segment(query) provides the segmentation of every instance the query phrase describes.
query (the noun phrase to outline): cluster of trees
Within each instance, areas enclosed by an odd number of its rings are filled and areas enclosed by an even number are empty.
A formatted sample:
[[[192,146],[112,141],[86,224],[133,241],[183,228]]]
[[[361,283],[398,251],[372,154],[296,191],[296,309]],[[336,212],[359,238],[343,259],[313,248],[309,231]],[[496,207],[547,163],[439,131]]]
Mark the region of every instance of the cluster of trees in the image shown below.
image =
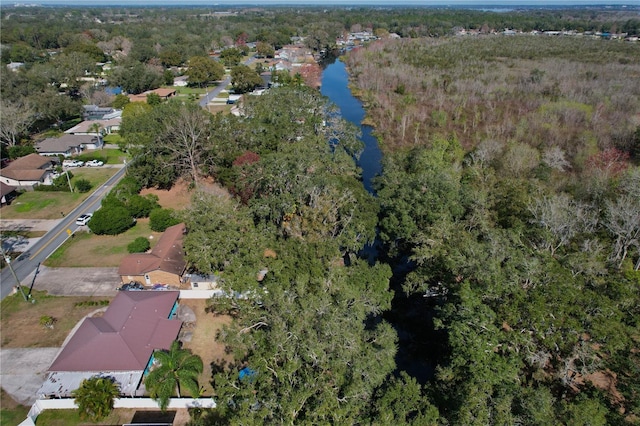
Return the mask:
[[[639,127],[631,119],[640,110],[638,85],[633,85],[640,53],[636,45],[603,41],[536,37],[489,38],[384,41],[351,53],[346,60],[385,150],[384,173],[376,182],[377,198],[364,191],[354,160],[362,148],[355,128],[342,121],[334,107],[295,77],[276,75],[282,86],[243,103],[244,116],[210,115],[194,104],[177,102],[124,105],[122,137],[135,159],[126,178],[106,199],[89,224],[94,233],[119,233],[133,225],[136,218],[150,216],[157,229],[175,220],[185,221],[189,230],[184,243],[188,261],[197,272],[218,274],[227,290],[243,293],[248,298],[211,300],[211,310],[235,316],[219,338],[235,356],[232,365],[220,365],[212,377],[219,409],[194,420],[194,424],[334,423],[505,424],[621,424],[639,414],[640,222]],[[45,11],[34,7],[21,15],[3,7],[2,62],[25,60],[24,70],[14,73],[0,68],[1,107],[0,134],[4,147],[17,145],[32,130],[77,115],[84,99],[100,97],[80,84],[80,77],[101,59],[114,60],[113,81],[136,93],[170,78],[164,68],[190,62],[199,85],[217,78],[221,70],[207,59],[209,50],[237,45],[225,52],[225,61],[233,65],[249,39],[278,47],[299,34],[316,50],[328,48],[342,31],[366,28],[409,36],[446,34],[455,26],[474,27],[621,29],[637,32],[638,23],[619,11],[594,16],[584,11],[527,14],[462,11],[339,9],[295,11],[286,8],[245,11],[223,17],[196,10],[46,9],[45,25],[34,23]],[[157,199],[138,195],[142,187],[169,188],[182,177],[195,189],[191,207],[178,215],[158,209]],[[436,372],[427,383],[402,370],[397,360],[408,338],[413,348],[424,347],[421,333],[400,339],[394,327],[421,329],[435,342],[434,351],[413,350],[411,362],[431,362]],[[152,394],[164,403],[181,380],[168,357],[157,389],[149,382]],[[356,254],[378,234],[384,243],[381,255],[388,263],[367,264]],[[208,194],[204,180],[214,177],[234,196],[226,198]],[[405,296],[406,315],[393,307]],[[193,373],[179,386],[193,388]],[[389,290],[392,277],[403,291]],[[58,49],[57,55],[41,55],[48,49]],[[239,82],[245,68],[234,68]],[[410,272],[393,276],[398,266]],[[200,371],[195,359],[188,371]]]
[[[237,66],[248,50],[247,42],[256,42],[257,55],[268,57],[295,37],[301,37],[308,46],[321,53],[335,47],[335,38],[349,31],[370,30],[383,37],[393,32],[405,37],[448,35],[455,27],[492,29],[517,28],[524,30],[550,28],[619,31],[637,35],[640,21],[626,10],[588,11],[577,9],[558,11],[538,11],[534,14],[481,12],[468,10],[406,9],[378,10],[370,8],[306,8],[302,11],[290,8],[236,9],[227,14],[217,14],[215,9],[129,9],[107,8],[85,9],[51,8],[23,8],[5,7],[0,13],[4,28],[0,36],[0,63],[23,62],[24,66],[15,72],[0,66],[0,90],[3,94],[0,109],[0,138],[3,150],[27,141],[29,135],[80,115],[82,102],[106,106],[119,101],[101,87],[85,83],[83,78],[98,71],[96,63],[110,61],[112,66],[105,71],[109,85],[119,86],[129,93],[140,93],[172,82],[178,67],[188,66],[190,82],[195,85],[204,85],[222,77],[221,64],[208,58],[212,51],[221,51],[222,62],[228,67]],[[259,82],[254,74],[244,76],[245,68],[235,70],[247,84],[235,84],[240,92]],[[318,74],[316,69],[308,69],[305,73]],[[310,75],[304,80],[313,80],[316,76]]]
[[[626,61],[637,62],[640,52],[636,45],[606,45],[593,41],[523,37],[512,39],[457,40],[384,42],[351,54],[347,58],[357,90],[367,102],[369,118],[374,121],[384,150],[383,173],[375,184],[380,204],[380,235],[393,259],[410,259],[410,271],[401,282],[411,310],[421,310],[426,333],[413,335],[412,344],[436,338],[438,351],[413,354],[415,360],[429,359],[437,368],[423,395],[452,424],[623,424],[639,414],[640,359],[638,353],[640,285],[640,169],[637,164],[640,131],[632,117],[640,110],[637,89]],[[619,67],[615,85],[609,70]]]
[[[101,208],[96,211],[88,224],[91,231],[98,235],[116,235],[124,232],[136,224],[136,219],[149,217],[150,213],[155,209],[159,209],[158,197],[152,194],[144,196],[138,195],[143,186],[132,177],[125,177],[111,191],[102,201]]]

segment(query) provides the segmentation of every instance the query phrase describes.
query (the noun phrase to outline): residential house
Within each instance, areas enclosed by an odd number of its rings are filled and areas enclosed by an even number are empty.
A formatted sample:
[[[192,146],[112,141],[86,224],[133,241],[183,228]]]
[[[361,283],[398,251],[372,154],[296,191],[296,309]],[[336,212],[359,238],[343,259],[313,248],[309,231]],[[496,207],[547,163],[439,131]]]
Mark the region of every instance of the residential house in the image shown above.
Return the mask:
[[[4,182],[0,182],[0,206],[6,205],[10,204],[11,200],[16,197],[16,187],[5,184]]]
[[[119,130],[122,121],[121,114],[121,110],[116,112],[120,114],[116,117],[108,119],[105,118],[97,120],[86,120],[71,128],[64,133],[75,135],[89,135],[93,136],[109,134]],[[87,147],[87,149],[94,149],[96,148],[91,148]]]
[[[72,391],[78,388],[83,380],[94,376],[111,377],[118,383],[121,395],[136,396],[143,376],[153,363],[153,351],[158,350],[167,350],[178,337],[182,324],[180,320],[174,318],[177,311],[179,291],[119,291],[102,316],[86,317],[58,354],[48,370],[47,378],[38,392],[40,398],[61,398],[70,397]]]
[[[100,107],[96,105],[83,105],[83,116],[84,120],[98,120],[103,119],[106,115],[114,113],[117,110],[111,107]]]
[[[183,239],[186,232],[185,224],[182,223],[177,225],[167,228],[151,251],[147,253],[136,253],[126,256],[121,262],[118,272],[121,278],[122,283],[127,283],[131,281],[138,281],[149,285],[159,283],[180,286],[182,278],[186,267],[186,263],[183,252]]]
[[[23,157],[16,159],[0,170],[0,181],[5,184],[16,188],[31,189],[39,184],[50,185],[53,180],[53,169],[54,165],[51,159],[42,156],[34,153]]]
[[[63,136],[55,138],[48,138],[35,144],[35,147],[39,154],[47,156],[56,156],[61,155],[65,157],[70,157],[80,153],[86,149],[97,149],[102,148],[103,144],[102,137],[97,135],[93,131],[93,134],[64,134]]]
[[[150,90],[137,95],[129,95],[129,100],[132,102],[147,102],[147,95],[153,93],[157,94],[162,100],[167,100],[172,97],[176,96],[177,91],[175,89],[167,88],[160,88],[158,89]]]

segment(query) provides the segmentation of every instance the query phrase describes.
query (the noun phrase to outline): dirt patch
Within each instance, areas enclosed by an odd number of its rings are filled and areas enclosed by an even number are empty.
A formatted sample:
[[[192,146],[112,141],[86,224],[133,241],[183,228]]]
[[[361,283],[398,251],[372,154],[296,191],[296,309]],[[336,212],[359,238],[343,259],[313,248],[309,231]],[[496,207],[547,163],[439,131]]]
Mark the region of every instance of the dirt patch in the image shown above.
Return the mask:
[[[143,189],[139,195],[155,194],[159,199],[159,204],[164,208],[170,208],[176,210],[182,210],[186,208],[190,205],[191,200],[194,190],[189,188],[189,182],[181,179],[169,190],[162,190],[153,188],[149,189]],[[207,178],[200,181],[200,185],[199,189],[203,191],[224,197],[229,197],[228,191],[215,182],[212,178]]]
[[[203,388],[202,396],[213,396],[213,390],[211,383],[212,371],[212,363],[217,366],[226,365],[233,361],[233,356],[226,353],[224,345],[216,340],[217,333],[223,326],[231,322],[231,317],[224,315],[216,315],[205,312],[206,300],[194,299],[181,299],[180,304],[190,307],[196,313],[196,322],[193,327],[186,323],[183,327],[184,332],[192,332],[191,341],[184,343],[183,347],[190,350],[202,358],[204,366],[204,370],[199,379],[200,386]]]
[[[60,347],[71,330],[83,317],[101,307],[96,304],[101,301],[109,300],[109,298],[75,297],[61,297],[49,296],[44,292],[34,292],[33,297],[37,302],[33,303],[25,302],[20,294],[9,296],[2,301],[0,316],[0,321],[2,325],[2,335],[1,344],[2,348],[21,348]],[[54,319],[53,328],[48,328],[40,324],[41,318],[48,315]]]

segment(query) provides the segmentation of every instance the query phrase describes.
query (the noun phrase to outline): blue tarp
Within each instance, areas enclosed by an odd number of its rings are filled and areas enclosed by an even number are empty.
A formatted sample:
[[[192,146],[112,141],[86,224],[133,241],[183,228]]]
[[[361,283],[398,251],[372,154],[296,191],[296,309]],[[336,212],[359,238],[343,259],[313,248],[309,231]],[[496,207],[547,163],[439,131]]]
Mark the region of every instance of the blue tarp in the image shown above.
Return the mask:
[[[248,367],[244,367],[244,368],[240,370],[238,376],[240,380],[252,380],[257,374],[257,372],[253,370]]]

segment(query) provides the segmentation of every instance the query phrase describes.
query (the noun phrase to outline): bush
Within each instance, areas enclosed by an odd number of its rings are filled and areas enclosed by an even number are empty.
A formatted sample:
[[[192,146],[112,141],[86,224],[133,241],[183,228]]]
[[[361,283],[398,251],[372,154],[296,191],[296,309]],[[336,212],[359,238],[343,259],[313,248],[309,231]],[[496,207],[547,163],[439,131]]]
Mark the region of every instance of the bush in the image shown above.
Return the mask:
[[[75,187],[79,193],[85,193],[87,192],[92,188],[92,184],[86,179],[80,179],[75,183]]]
[[[50,192],[70,192],[69,184],[69,180],[74,176],[70,171],[68,171],[54,179],[52,185],[39,185],[34,188],[35,191]],[[67,179],[66,173],[70,176]]]
[[[171,209],[158,208],[153,210],[152,210],[149,216],[149,225],[152,230],[156,232],[163,232],[169,227],[180,223],[179,219],[175,217],[175,212]]]
[[[150,249],[150,242],[144,237],[139,237],[134,240],[134,241],[129,244],[128,243],[127,249],[129,253],[143,253]]]
[[[92,232],[98,235],[117,235],[124,232],[130,228],[135,224],[135,220],[126,208],[117,206],[104,206],[97,210],[88,224],[89,227]]]
[[[148,194],[147,196],[143,196],[135,194],[128,197],[128,198],[125,202],[125,206],[133,217],[138,218],[149,217],[151,211],[160,207],[158,203],[158,197],[153,194]]]

